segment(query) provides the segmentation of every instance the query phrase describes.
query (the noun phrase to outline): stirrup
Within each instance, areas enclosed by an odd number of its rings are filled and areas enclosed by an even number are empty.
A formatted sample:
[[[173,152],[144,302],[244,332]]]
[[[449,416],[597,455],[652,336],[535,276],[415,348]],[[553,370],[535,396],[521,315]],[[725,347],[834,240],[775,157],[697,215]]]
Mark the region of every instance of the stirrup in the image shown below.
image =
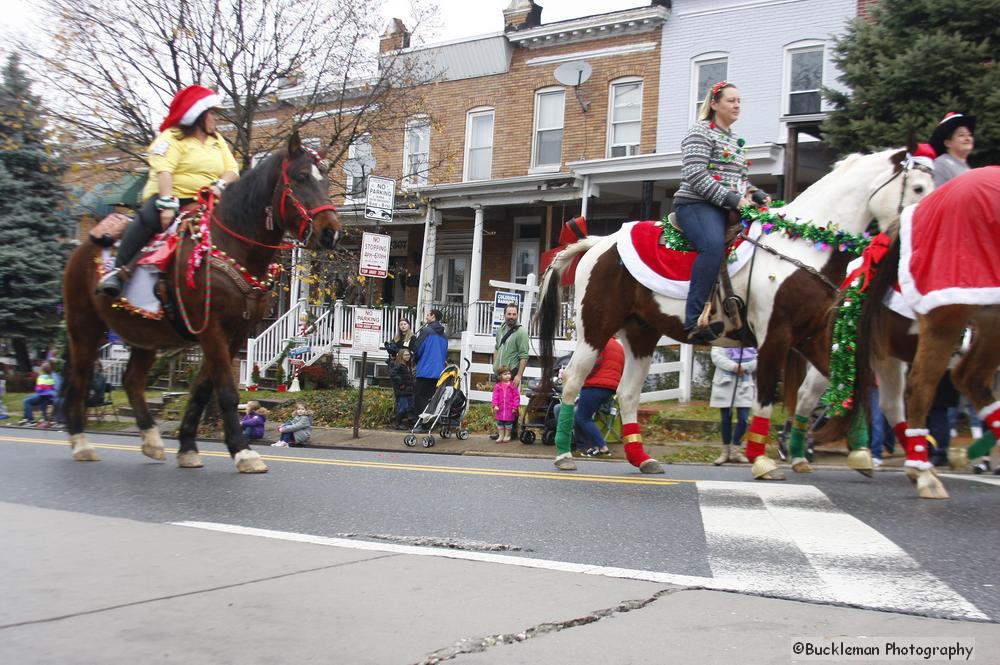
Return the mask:
[[[724,323],[720,321],[715,321],[706,326],[696,326],[690,330],[686,331],[688,344],[698,344],[711,342],[721,336],[725,329]]]
[[[98,293],[109,297],[116,298],[120,296],[124,288],[123,275],[123,268],[115,268],[103,276],[99,281],[96,289]]]

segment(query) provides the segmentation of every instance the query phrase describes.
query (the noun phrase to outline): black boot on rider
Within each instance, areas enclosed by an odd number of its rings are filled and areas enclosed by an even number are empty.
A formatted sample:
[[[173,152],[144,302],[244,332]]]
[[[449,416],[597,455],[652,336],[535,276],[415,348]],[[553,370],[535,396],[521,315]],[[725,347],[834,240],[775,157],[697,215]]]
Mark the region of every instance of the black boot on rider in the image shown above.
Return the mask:
[[[159,216],[159,211],[155,208],[154,199],[150,199],[133,219],[127,228],[119,244],[114,269],[104,275],[98,283],[97,289],[99,293],[117,299],[121,294],[127,277],[123,269],[127,266],[138,253],[160,229]]]

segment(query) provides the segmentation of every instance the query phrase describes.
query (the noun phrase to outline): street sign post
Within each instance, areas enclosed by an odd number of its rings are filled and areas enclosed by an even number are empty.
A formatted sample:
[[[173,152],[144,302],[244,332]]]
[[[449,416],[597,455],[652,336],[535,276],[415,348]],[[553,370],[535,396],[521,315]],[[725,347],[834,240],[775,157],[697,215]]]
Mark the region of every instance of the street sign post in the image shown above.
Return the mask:
[[[359,275],[367,277],[386,278],[388,274],[388,268],[391,240],[391,236],[383,234],[364,232],[362,241],[361,254],[359,265]]]
[[[395,179],[376,176],[370,176],[367,184],[365,214],[365,218],[374,220],[378,222],[388,222],[392,220],[395,194]]]

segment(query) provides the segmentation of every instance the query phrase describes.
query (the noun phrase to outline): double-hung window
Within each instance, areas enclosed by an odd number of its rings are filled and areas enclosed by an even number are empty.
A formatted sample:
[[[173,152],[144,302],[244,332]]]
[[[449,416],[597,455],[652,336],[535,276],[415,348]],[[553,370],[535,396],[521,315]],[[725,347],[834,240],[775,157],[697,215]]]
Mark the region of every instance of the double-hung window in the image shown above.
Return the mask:
[[[699,110],[706,97],[710,94],[712,86],[721,81],[726,80],[728,73],[728,59],[722,55],[715,57],[708,56],[694,63],[694,74],[693,79],[695,86],[693,93],[694,103],[692,114],[692,120],[697,119]]]
[[[371,175],[374,163],[371,141],[371,137],[368,133],[357,137],[348,147],[348,158],[344,165],[346,190],[345,197],[346,202],[355,203],[366,199],[367,179]]]
[[[819,113],[821,109],[821,88],[823,77],[823,65],[824,49],[822,45],[816,45],[805,47],[788,49],[788,83],[787,87],[788,93],[786,108],[788,115],[799,115]]]
[[[428,181],[429,159],[430,120],[425,117],[411,119],[407,124],[405,139],[403,171],[403,186],[417,186],[426,185]]]
[[[487,180],[491,177],[493,146],[494,108],[481,108],[470,111],[467,116],[464,181]]]
[[[607,156],[612,157],[639,155],[641,129],[642,95],[643,84],[641,79],[630,78],[611,83],[609,98],[609,119]]]
[[[533,167],[553,167],[557,170],[560,165],[562,158],[563,129],[564,123],[565,92],[562,88],[537,91],[535,99],[535,127],[533,147]]]

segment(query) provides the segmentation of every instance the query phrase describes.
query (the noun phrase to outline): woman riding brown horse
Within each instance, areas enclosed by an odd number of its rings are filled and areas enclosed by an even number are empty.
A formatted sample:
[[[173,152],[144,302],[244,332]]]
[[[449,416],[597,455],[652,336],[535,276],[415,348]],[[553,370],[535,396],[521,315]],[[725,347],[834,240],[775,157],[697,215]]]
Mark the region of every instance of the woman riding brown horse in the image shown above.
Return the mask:
[[[204,360],[191,389],[191,398],[180,425],[178,463],[183,469],[203,466],[195,440],[199,421],[212,392],[216,390],[225,428],[225,441],[240,473],[264,473],[268,469],[244,438],[237,413],[238,393],[231,369],[232,360],[269,306],[269,288],[274,276],[272,263],[278,250],[291,247],[281,241],[286,232],[305,245],[332,248],[340,237],[341,223],[329,199],[329,183],[322,169],[323,156],[302,146],[298,133],[292,135],[285,150],[269,157],[227,188],[225,197],[213,208],[215,197],[205,190],[201,198],[206,215],[182,228],[172,267],[167,270],[168,291],[184,321],[183,326],[135,315],[121,301],[95,292],[103,266],[100,247],[90,243],[79,246],[70,257],[64,276],[64,296],[71,365],[68,381],[68,427],[74,460],[91,461],[100,459],[82,432],[85,420],[84,400],[97,350],[111,328],[132,348],[123,380],[143,441],[142,452],[157,461],[165,458],[161,437],[144,399],[145,381],[158,351],[201,345]]]

